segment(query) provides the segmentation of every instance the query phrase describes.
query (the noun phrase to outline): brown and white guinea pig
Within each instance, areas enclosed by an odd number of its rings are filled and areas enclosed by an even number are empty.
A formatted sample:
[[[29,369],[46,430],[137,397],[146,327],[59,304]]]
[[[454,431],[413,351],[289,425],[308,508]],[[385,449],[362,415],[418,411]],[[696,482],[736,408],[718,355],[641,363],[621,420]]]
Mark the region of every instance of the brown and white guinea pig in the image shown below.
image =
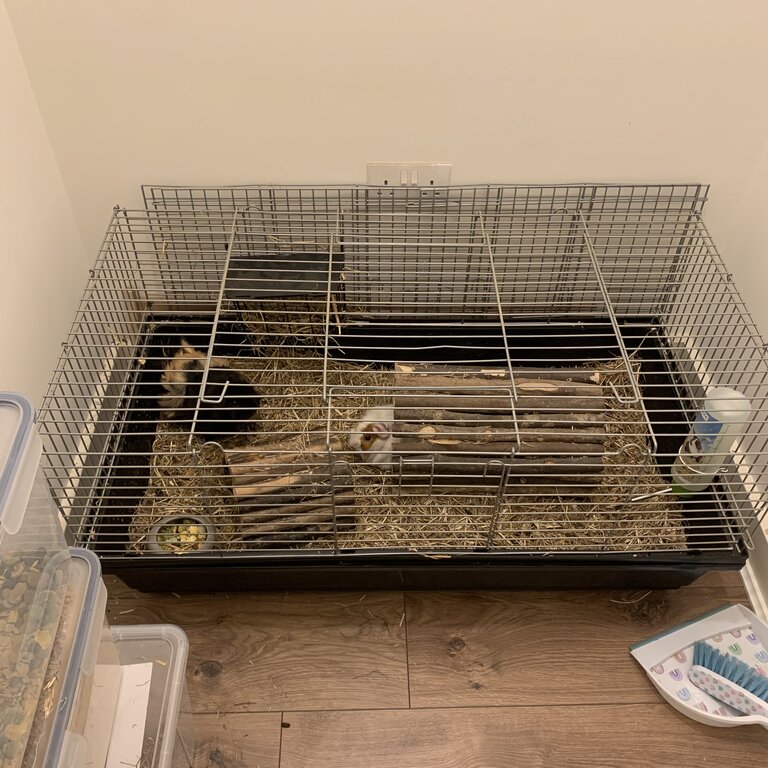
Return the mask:
[[[194,432],[207,441],[218,441],[248,430],[250,421],[257,411],[260,403],[260,397],[250,381],[241,373],[230,366],[228,358],[212,357],[205,389],[206,400],[201,400]],[[191,426],[200,394],[206,356],[182,339],[180,347],[171,360],[166,363],[161,379],[162,386],[166,394],[158,399],[165,418]]]
[[[367,409],[362,415],[360,420],[350,432],[347,438],[348,446],[358,454],[359,458],[365,463],[390,468],[393,463],[393,447],[394,409],[391,405]]]

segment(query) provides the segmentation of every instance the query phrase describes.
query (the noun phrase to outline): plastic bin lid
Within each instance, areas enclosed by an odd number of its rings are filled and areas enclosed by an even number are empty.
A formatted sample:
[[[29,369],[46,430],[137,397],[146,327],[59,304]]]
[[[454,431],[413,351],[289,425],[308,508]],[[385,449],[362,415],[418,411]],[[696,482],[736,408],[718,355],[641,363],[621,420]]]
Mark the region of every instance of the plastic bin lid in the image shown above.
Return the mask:
[[[5,533],[16,534],[20,528],[33,479],[22,472],[34,434],[34,409],[28,400],[20,395],[8,392],[0,392],[0,541]]]

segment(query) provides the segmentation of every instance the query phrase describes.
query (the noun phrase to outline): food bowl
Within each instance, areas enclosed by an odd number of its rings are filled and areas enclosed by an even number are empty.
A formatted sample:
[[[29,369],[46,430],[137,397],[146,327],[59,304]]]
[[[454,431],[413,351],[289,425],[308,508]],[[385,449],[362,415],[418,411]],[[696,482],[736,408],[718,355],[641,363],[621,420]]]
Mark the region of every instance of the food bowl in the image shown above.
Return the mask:
[[[147,537],[146,549],[150,552],[166,554],[170,553],[179,554],[188,554],[212,550],[218,540],[216,529],[212,522],[206,518],[192,514],[177,514],[164,517],[157,522],[150,530]]]

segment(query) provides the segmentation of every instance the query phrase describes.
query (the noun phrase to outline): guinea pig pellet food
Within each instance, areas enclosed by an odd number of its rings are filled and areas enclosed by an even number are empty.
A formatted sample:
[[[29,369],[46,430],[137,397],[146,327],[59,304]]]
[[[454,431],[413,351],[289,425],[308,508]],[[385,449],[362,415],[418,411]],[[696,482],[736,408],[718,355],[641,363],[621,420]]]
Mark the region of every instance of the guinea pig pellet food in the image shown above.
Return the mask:
[[[65,561],[50,558],[44,549],[31,553],[8,552],[0,555],[0,701],[0,768],[16,768],[21,764],[31,727],[34,720],[54,644],[67,590],[68,571]]]

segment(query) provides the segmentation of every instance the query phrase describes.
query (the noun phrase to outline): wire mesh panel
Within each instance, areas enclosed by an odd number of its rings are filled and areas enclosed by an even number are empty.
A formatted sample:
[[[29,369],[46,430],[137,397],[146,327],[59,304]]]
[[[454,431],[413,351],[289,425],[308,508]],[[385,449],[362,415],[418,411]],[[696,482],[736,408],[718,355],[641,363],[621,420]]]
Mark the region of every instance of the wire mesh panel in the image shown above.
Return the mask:
[[[411,318],[418,316],[439,320],[491,317],[497,322],[499,309],[494,291],[492,266],[481,218],[478,214],[445,213],[436,214],[405,211],[401,213],[343,213],[340,223],[344,261],[344,299],[347,310],[362,318]]]
[[[666,215],[663,219],[629,214],[598,215],[585,224],[607,282],[607,289],[617,313],[628,319],[653,317],[653,324],[629,323],[627,333],[641,334],[640,345],[647,344],[651,338],[661,339],[661,353],[675,389],[672,402],[666,378],[648,377],[643,388],[644,405],[650,414],[658,447],[656,462],[668,466],[676,457],[681,436],[704,410],[707,392],[716,387],[731,387],[748,398],[753,412],[742,420],[728,456],[724,456],[718,482],[699,494],[675,497],[686,515],[689,541],[706,540],[717,534],[718,525],[712,516],[712,507],[719,508],[733,521],[736,536],[749,529],[764,512],[765,475],[766,395],[767,370],[764,346],[697,212]]]
[[[426,189],[323,187],[144,188],[146,212],[116,211],[45,404],[43,421],[54,488],[78,541],[109,559],[178,557],[204,553],[261,559],[312,556],[335,558],[543,555],[567,554],[702,557],[718,552],[742,555],[765,504],[766,364],[764,348],[700,219],[707,187],[609,185],[483,186]],[[712,386],[729,386],[746,396],[752,410],[710,484],[693,494],[673,490],[673,463]]]
[[[227,241],[220,248],[218,234],[222,227],[221,215],[162,213],[148,217],[146,213],[116,209],[94,266],[41,411],[41,427],[52,487],[77,537],[91,536],[90,520],[103,499],[105,479],[120,454],[120,437],[130,412],[134,430],[150,433],[155,429],[156,393],[138,390],[128,399],[127,395],[141,370],[161,367],[160,357],[148,359],[145,346],[149,315],[155,307],[173,306],[175,312],[210,318],[219,292]],[[124,488],[126,515],[137,498]],[[126,458],[140,472],[141,457]]]
[[[537,214],[572,212],[656,214],[664,216],[676,213],[701,213],[707,198],[708,186],[699,184],[634,185],[577,184],[568,185],[488,185],[402,188],[357,186],[286,186],[252,185],[209,187],[181,187],[162,185],[145,185],[142,189],[146,210],[164,212],[192,210],[230,212],[254,206],[264,211],[321,212],[333,214],[340,209],[377,213],[387,213],[405,209],[416,212],[439,213],[451,209],[463,212]]]

